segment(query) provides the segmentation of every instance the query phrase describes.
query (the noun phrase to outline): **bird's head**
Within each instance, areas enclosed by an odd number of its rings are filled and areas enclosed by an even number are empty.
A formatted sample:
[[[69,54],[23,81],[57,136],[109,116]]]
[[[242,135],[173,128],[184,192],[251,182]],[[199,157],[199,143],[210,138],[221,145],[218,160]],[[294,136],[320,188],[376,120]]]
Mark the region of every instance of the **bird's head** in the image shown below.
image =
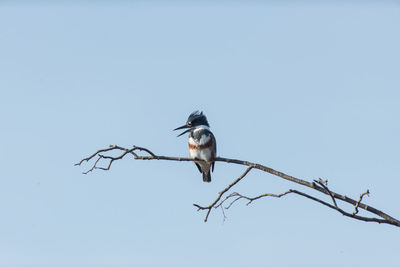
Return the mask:
[[[191,113],[188,118],[186,124],[182,126],[175,129],[173,130],[188,129],[178,135],[178,137],[186,133],[191,131],[192,129],[202,125],[205,126],[209,127],[209,125],[206,117],[203,113],[203,112],[196,111],[192,113]]]

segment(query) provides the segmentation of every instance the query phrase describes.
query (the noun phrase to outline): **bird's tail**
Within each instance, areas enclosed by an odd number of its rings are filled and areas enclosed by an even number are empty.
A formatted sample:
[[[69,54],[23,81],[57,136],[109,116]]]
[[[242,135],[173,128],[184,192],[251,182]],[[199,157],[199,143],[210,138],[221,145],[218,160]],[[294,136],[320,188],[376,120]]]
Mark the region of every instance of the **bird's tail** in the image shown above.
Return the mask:
[[[203,171],[203,182],[211,182],[211,176],[210,169],[206,172]]]

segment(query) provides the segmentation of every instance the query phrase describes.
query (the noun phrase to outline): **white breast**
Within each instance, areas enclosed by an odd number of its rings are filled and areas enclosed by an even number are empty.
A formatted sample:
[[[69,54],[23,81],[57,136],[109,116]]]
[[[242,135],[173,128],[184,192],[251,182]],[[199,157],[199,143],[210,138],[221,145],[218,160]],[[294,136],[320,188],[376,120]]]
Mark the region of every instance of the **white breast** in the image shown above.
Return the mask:
[[[207,161],[210,161],[212,153],[211,152],[211,148],[207,148],[205,149],[189,149],[189,152],[190,158],[195,159],[195,158]]]
[[[204,160],[208,161],[211,159],[212,151],[212,147],[208,147],[210,148],[196,149],[189,149],[189,152],[190,158],[195,158]],[[204,135],[199,139],[201,140],[197,140],[193,138],[189,137],[189,144],[197,146],[202,145],[203,145],[210,141],[211,136],[208,136]]]
[[[210,161],[212,154],[212,147],[208,148],[198,149],[189,149],[189,152],[190,158],[195,158],[207,161]],[[190,145],[199,146],[203,145],[209,142],[212,137],[211,135],[202,135],[199,139],[195,139],[190,136],[192,135],[189,135],[189,140],[188,140]],[[200,126],[194,130],[194,133],[201,131],[205,129],[209,130],[209,127],[205,126]]]

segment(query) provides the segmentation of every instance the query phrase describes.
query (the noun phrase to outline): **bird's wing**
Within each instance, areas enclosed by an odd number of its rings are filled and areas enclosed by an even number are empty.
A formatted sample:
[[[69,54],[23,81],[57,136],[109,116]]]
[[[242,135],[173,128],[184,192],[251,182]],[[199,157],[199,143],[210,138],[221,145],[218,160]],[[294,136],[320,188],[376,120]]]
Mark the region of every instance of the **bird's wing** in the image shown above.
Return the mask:
[[[197,167],[200,172],[201,174],[202,172],[202,170],[199,164],[195,162],[195,163]]]
[[[214,157],[216,157],[217,151],[217,147],[216,140],[213,134],[211,132],[211,136],[213,143],[213,144]],[[214,162],[213,160],[212,165],[212,171],[214,171],[215,160]]]

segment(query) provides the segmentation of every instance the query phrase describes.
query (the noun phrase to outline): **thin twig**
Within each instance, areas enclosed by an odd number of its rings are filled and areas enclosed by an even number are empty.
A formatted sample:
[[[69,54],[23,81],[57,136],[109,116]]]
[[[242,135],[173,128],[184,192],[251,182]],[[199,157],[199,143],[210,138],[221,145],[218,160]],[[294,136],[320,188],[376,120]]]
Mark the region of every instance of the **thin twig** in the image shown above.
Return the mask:
[[[228,200],[232,198],[235,198],[223,209],[229,209],[232,207],[234,203],[241,199],[245,199],[249,201],[246,203],[246,207],[247,206],[252,203],[252,202],[261,198],[268,197],[280,198],[287,195],[287,194],[294,193],[293,190],[289,190],[285,192],[280,194],[265,193],[254,197],[249,197],[241,194],[237,192],[234,192],[229,195],[225,197],[225,199],[220,202],[216,207],[223,207],[223,204]]]
[[[367,191],[361,194],[360,193],[360,197],[355,206],[355,211],[354,209],[353,215],[355,215],[359,212],[358,208],[362,200],[365,195],[369,196],[370,193],[368,189]]]
[[[327,191],[330,196],[335,207],[338,207],[335,199],[331,191],[328,189],[327,184],[327,180],[325,181],[323,181],[320,177],[319,180],[314,180],[314,182],[318,183],[320,185]]]

